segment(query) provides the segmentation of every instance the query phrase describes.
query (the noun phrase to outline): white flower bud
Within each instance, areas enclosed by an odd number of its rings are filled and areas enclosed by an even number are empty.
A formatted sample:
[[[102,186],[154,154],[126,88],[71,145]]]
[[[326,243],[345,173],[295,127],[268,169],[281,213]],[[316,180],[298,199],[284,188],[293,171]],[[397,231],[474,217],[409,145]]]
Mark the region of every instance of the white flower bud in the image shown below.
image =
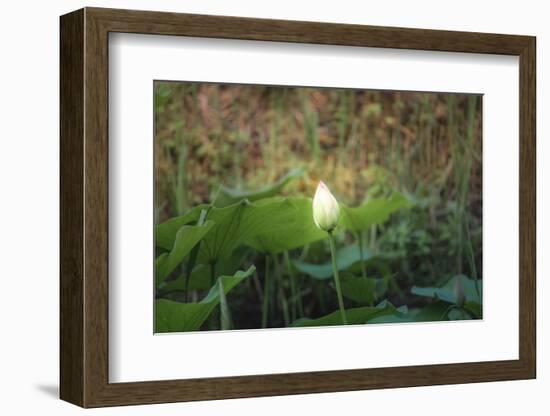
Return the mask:
[[[326,185],[321,181],[320,181],[313,199],[313,218],[316,226],[325,231],[330,232],[337,226],[340,212],[338,203]]]

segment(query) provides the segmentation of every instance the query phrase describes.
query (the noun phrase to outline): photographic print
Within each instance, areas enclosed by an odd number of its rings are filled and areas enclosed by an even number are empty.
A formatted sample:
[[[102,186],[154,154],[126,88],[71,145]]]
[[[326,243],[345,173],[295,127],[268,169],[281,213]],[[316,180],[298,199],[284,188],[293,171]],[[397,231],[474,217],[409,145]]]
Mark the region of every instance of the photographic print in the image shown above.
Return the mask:
[[[253,85],[168,81],[154,81],[155,292],[155,333],[384,324],[482,319],[482,96],[473,94]]]
[[[86,7],[60,16],[60,282],[59,398],[84,408],[516,380],[536,378],[536,38],[532,36],[188,14]],[[333,354],[335,344],[346,346],[344,354]]]

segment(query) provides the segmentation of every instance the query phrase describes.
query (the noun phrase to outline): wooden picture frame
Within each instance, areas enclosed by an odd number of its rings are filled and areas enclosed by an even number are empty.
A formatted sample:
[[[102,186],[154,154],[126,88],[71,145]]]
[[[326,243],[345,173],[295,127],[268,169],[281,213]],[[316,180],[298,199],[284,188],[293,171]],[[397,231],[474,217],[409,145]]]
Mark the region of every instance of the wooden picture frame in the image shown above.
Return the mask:
[[[60,353],[60,395],[62,399],[83,407],[93,407],[343,391],[536,378],[536,329],[535,262],[536,242],[535,113],[536,101],[535,76],[535,37],[521,36],[275,20],[92,8],[86,8],[62,16],[60,21],[61,107],[61,139]],[[356,46],[509,55],[518,56],[520,69],[520,147],[520,177],[519,360],[514,360],[297,373],[126,383],[109,383],[108,372],[108,67],[108,35],[113,32]]]

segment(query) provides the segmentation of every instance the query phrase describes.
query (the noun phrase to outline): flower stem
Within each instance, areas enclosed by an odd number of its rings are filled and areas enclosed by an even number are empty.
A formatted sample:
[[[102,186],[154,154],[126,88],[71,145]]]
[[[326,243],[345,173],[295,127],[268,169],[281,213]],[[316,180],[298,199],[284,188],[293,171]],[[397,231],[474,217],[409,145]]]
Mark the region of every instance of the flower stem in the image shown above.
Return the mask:
[[[334,280],[337,293],[339,306],[342,320],[343,324],[347,326],[347,318],[345,309],[341,290],[336,257],[336,252],[334,238],[332,232],[328,232],[332,261]]]
[[[269,305],[269,257],[266,253],[265,259],[264,282],[264,287],[263,300],[262,311],[261,328],[266,328],[267,326],[268,315]]]

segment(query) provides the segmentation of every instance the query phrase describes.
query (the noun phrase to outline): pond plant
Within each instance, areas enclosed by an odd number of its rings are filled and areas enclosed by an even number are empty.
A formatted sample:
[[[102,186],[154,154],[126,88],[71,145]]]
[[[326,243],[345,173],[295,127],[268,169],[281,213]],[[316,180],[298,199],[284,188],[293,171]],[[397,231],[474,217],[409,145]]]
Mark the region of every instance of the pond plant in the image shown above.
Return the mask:
[[[483,317],[481,166],[481,97],[475,95],[321,88],[167,82],[155,82],[155,332],[176,332],[355,325],[479,319]]]
[[[343,324],[347,325],[347,319],[342,294],[338,270],[335,243],[333,233],[338,224],[340,213],[339,204],[323,181],[320,181],[315,194],[312,205],[313,209],[313,218],[316,226],[327,233],[330,247],[334,279],[338,300],[339,307]]]

